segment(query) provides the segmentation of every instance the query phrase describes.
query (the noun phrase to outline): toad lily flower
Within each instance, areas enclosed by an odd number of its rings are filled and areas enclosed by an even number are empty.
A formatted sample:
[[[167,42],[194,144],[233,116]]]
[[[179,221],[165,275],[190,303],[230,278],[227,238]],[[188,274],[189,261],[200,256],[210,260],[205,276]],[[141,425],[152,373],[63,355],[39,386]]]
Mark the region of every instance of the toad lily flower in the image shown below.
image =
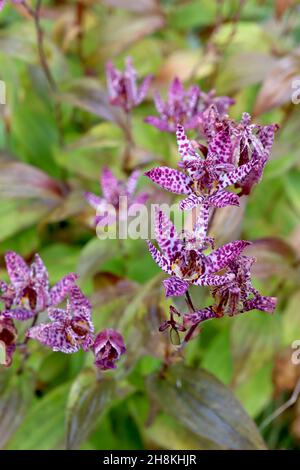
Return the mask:
[[[11,365],[12,361],[13,354],[16,348],[17,331],[12,320],[0,314],[0,365],[7,367]]]
[[[148,246],[150,253],[154,260],[162,270],[171,276],[171,277],[164,281],[164,285],[167,297],[184,295],[187,291],[190,284],[206,286],[220,286],[234,278],[234,274],[217,275],[216,273],[222,270],[234,259],[239,256],[245,247],[249,245],[249,242],[241,241],[236,241],[229,243],[218,249],[213,251],[208,255],[203,255],[203,249],[197,250],[188,246],[185,241],[181,239],[173,224],[165,215],[162,211],[157,211],[156,215],[155,226],[156,239],[162,252],[161,252],[148,240]]]
[[[105,329],[96,336],[95,341],[93,345],[93,350],[96,358],[95,363],[96,367],[102,370],[114,369],[116,366],[115,362],[126,352],[126,349],[123,338],[120,333],[113,329]]]
[[[186,92],[181,81],[175,77],[169,89],[167,101],[164,103],[159,93],[155,91],[154,98],[154,102],[156,109],[160,116],[148,116],[144,121],[163,131],[175,133],[177,124],[181,124],[187,129],[194,129],[198,127],[201,120],[202,113],[210,106],[214,103],[221,114],[225,113],[229,107],[234,101],[227,97],[216,97],[214,91],[207,94],[201,91],[198,86],[191,86]]]
[[[154,182],[163,188],[171,192],[189,196],[180,203],[181,210],[191,209],[200,204],[216,207],[224,207],[228,205],[239,205],[239,198],[237,194],[226,191],[225,188],[233,185],[247,176],[257,162],[253,160],[235,169],[229,158],[230,150],[219,138],[215,139],[208,150],[207,155],[202,158],[193,145],[187,138],[181,125],[177,127],[177,136],[179,151],[181,158],[180,166],[186,170],[186,173],[166,167],[160,167],[149,170],[145,174]]]
[[[255,258],[241,256],[229,263],[228,272],[234,274],[233,279],[219,288],[213,289],[212,293],[217,303],[215,311],[220,316],[227,314],[231,316],[244,312],[256,309],[266,312],[272,313],[276,306],[276,298],[272,297],[261,296],[257,290],[252,286],[251,277],[251,265],[255,262]]]
[[[100,197],[92,193],[88,192],[85,193],[85,199],[93,208],[97,210],[97,214],[94,220],[95,225],[102,226],[116,222],[117,214],[122,208],[120,204],[121,198],[126,198],[126,207],[130,213],[130,209],[136,204],[144,204],[148,198],[148,194],[144,192],[139,193],[138,195],[134,197],[134,193],[136,189],[138,179],[140,175],[140,171],[134,171],[130,176],[126,182],[117,179],[110,170],[111,169],[105,167],[102,172],[100,179],[100,185],[102,189],[103,197]]]
[[[264,168],[269,158],[273,144],[275,134],[279,127],[278,125],[274,124],[263,126],[251,123],[251,116],[247,113],[243,113],[241,121],[238,123],[226,116],[221,117],[215,108],[213,107],[205,114],[203,127],[206,138],[210,144],[212,140],[218,138],[219,141],[218,135],[223,135],[227,141],[231,142],[232,156],[232,162],[240,167],[245,164],[253,160],[257,162],[248,174],[236,183],[236,187],[241,188],[241,194],[249,194],[254,184],[258,183],[262,176]]]
[[[228,268],[228,273],[233,275],[232,278],[221,286],[213,287],[212,294],[217,303],[214,305],[198,311],[188,314],[184,314],[183,319],[183,323],[185,327],[189,327],[195,325],[212,318],[218,318],[227,315],[231,316],[250,311],[255,309],[266,312],[272,313],[276,307],[277,298],[272,297],[262,296],[252,285],[250,268],[256,259],[244,256],[240,256],[230,262]]]
[[[200,89],[196,86],[192,86],[185,92],[182,82],[177,78],[175,78],[170,87],[168,94],[168,98],[165,103],[158,92],[154,92],[154,101],[157,112],[160,114],[160,117],[154,116],[148,116],[145,121],[162,131],[171,132],[176,132],[176,125],[179,123],[183,124],[188,129],[193,129],[197,127],[199,119],[199,113],[198,109],[200,93]]]
[[[76,285],[70,289],[70,300],[67,304],[66,309],[62,309],[52,308],[48,310],[48,314],[51,321],[50,323],[40,324],[27,330],[27,336],[40,342],[54,351],[59,351],[67,354],[76,352],[81,348],[85,351],[89,350],[93,344],[93,335],[94,327],[91,318],[91,304]]]
[[[152,81],[152,76],[147,76],[139,87],[137,85],[137,73],[133,66],[131,57],[127,57],[125,63],[125,68],[124,72],[121,72],[115,68],[111,62],[108,62],[106,66],[106,73],[108,90],[111,104],[123,108],[126,113],[130,112],[131,109],[139,105],[145,98]]]
[[[273,144],[275,134],[279,128],[279,126],[275,124],[264,126],[253,124],[251,124],[251,116],[247,113],[243,113],[242,120],[237,126],[231,130],[234,136],[234,144],[240,156],[239,165],[242,165],[252,160],[257,160],[258,164],[239,182],[238,186],[242,190],[241,194],[249,194],[253,186],[261,180],[264,168],[269,158]]]
[[[47,308],[58,304],[63,301],[72,286],[77,278],[76,274],[69,274],[66,276],[54,286],[50,289],[48,274],[47,270],[42,260],[38,254],[35,255],[34,261],[29,267],[26,263],[23,258],[13,251],[6,252],[5,258],[7,269],[11,282],[9,285],[1,280],[0,287],[1,292],[0,299],[4,304],[5,308],[4,316],[22,320],[26,320],[41,312]]]

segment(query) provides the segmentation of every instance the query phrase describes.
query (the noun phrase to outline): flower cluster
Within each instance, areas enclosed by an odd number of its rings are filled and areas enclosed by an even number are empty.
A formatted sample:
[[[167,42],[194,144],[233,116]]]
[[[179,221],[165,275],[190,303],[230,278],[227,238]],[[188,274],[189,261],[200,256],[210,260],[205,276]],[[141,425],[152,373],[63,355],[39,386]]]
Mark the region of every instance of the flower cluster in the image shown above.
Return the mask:
[[[249,243],[245,241],[234,241],[214,250],[214,240],[207,235],[210,211],[230,205],[239,205],[239,197],[244,194],[248,194],[254,185],[260,180],[273,143],[276,125],[262,126],[251,123],[251,118],[247,113],[243,114],[241,122],[237,123],[219,112],[213,104],[203,115],[203,134],[206,138],[205,144],[189,140],[182,125],[177,124],[177,140],[180,158],[178,170],[163,166],[148,171],[144,174],[162,188],[187,197],[179,203],[180,210],[190,210],[199,206],[198,214],[191,233],[184,231],[179,235],[174,225],[161,210],[156,212],[155,233],[160,252],[150,240],[148,245],[151,256],[161,269],[170,276],[164,282],[166,297],[186,295],[188,304],[191,311],[183,314],[181,324],[175,317],[181,318],[181,314],[172,306],[170,312],[170,319],[162,324],[161,331],[170,328],[172,334],[189,329],[185,339],[187,341],[198,324],[211,318],[219,318],[226,314],[231,316],[255,309],[267,312],[273,312],[276,305],[276,298],[263,296],[252,286],[250,269],[255,259],[246,256],[242,253]],[[199,310],[195,309],[190,299],[188,291],[190,285],[209,286],[214,301],[213,305]],[[228,191],[231,186],[234,190]]]
[[[116,330],[104,330],[95,337],[92,319],[92,306],[75,283],[77,276],[71,273],[66,276],[54,286],[50,288],[48,272],[41,258],[36,254],[32,264],[28,266],[24,259],[15,252],[9,251],[5,256],[7,270],[10,280],[10,284],[0,280],[0,300],[3,305],[3,309],[0,314],[0,364],[7,366],[11,365],[13,355],[17,346],[17,330],[14,324],[14,320],[25,321],[33,318],[33,325],[27,330],[24,344],[30,339],[34,339],[55,351],[59,351],[67,354],[76,352],[80,349],[93,351],[95,355],[95,365],[102,370],[110,369],[115,367],[115,363],[126,350],[122,336]],[[46,311],[50,321],[37,324],[39,315]],[[60,304],[66,300],[66,308],[61,308]]]
[[[98,212],[94,220],[94,225],[98,227],[113,224],[116,220],[116,216],[121,209],[120,202],[122,197],[126,198],[126,207],[130,215],[130,209],[133,209],[136,204],[143,204],[148,200],[148,195],[146,192],[142,192],[135,196],[134,195],[140,173],[138,170],[132,172],[127,181],[118,180],[113,174],[110,169],[105,167],[102,171],[100,179],[100,184],[102,191],[103,197],[101,197],[89,192],[85,192],[85,200]]]
[[[111,61],[106,64],[106,70],[107,84],[110,101],[112,105],[121,107],[127,113],[144,101],[152,81],[152,76],[147,76],[139,87],[137,85],[137,74],[130,57],[127,57],[125,63],[125,68],[123,72],[121,72],[115,68]]]
[[[181,81],[176,77],[170,86],[166,102],[163,101],[160,94],[156,91],[154,94],[154,103],[159,116],[149,116],[145,118],[145,122],[149,123],[160,130],[172,133],[176,131],[176,127],[179,123],[187,129],[201,129],[203,119],[205,115],[205,111],[214,105],[221,116],[225,115],[229,107],[234,104],[234,100],[226,96],[217,97],[213,89],[208,93],[203,92],[198,86],[193,85],[186,92]]]

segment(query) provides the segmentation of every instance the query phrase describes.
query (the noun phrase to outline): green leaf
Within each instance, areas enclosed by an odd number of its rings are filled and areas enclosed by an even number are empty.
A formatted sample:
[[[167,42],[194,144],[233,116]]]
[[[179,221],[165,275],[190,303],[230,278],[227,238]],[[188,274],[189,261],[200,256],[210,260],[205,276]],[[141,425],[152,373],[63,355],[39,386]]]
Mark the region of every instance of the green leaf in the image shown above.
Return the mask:
[[[266,363],[272,358],[280,346],[281,336],[281,319],[278,314],[270,315],[263,312],[254,311],[246,315],[242,315],[232,318],[231,339],[231,347],[234,363],[234,376],[233,380],[235,385],[239,385],[245,381],[262,367]]]
[[[246,410],[253,419],[258,416],[268,404],[271,401],[273,392],[272,376],[273,368],[273,362],[271,361],[264,365],[243,383],[235,389],[235,394],[242,403]]]
[[[187,429],[196,435],[206,448],[208,441],[210,448],[217,449],[264,449],[265,445],[254,423],[228,388],[227,388],[213,376],[203,370],[188,368],[180,364],[169,367],[164,376],[151,376],[147,383],[150,396],[163,411],[174,418]]]
[[[24,420],[13,437],[9,442],[7,449],[12,450],[49,450],[62,448],[64,436],[64,424],[65,406],[69,387],[69,383],[54,389],[36,402],[30,409]]]
[[[232,357],[230,349],[230,332],[228,327],[216,335],[204,352],[204,356],[203,360],[201,364],[203,368],[208,370],[211,373],[215,375],[218,379],[227,384],[231,382],[230,381],[232,376],[233,368]],[[222,354],[219,352],[222,351]]]
[[[101,264],[102,264],[112,257],[117,250],[117,240],[101,240],[95,237],[90,240],[84,247],[81,252],[78,263],[78,273],[81,278],[90,277],[101,270]]]
[[[68,399],[66,415],[66,445],[67,449],[77,449],[81,443],[85,441],[110,403],[112,398],[115,384],[113,380],[108,378],[97,379],[95,371],[91,369],[87,369],[80,374],[72,385]]]
[[[0,209],[1,226],[0,237],[0,242],[16,234],[22,230],[26,229],[39,222],[42,218],[49,211],[49,207],[40,201],[28,199],[24,201],[8,200],[1,200]]]

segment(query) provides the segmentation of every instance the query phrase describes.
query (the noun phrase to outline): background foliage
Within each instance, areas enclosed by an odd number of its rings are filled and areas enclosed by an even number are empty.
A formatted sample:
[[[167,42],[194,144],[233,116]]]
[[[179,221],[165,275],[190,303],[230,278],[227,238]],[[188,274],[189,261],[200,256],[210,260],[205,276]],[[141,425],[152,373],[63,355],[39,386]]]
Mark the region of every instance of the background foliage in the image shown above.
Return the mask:
[[[39,63],[34,24],[21,6],[6,5],[0,16],[0,78],[7,84],[7,105],[0,105],[0,217],[0,276],[5,277],[3,254],[8,248],[18,251],[29,261],[36,251],[42,255],[54,283],[71,270],[81,275],[80,285],[93,303],[93,316],[96,327],[117,326],[125,336],[129,352],[118,371],[108,372],[102,380],[96,380],[91,358],[78,353],[69,357],[33,345],[26,373],[17,375],[18,364],[0,374],[0,446],[9,449],[53,449],[57,448],[118,449],[164,448],[171,449],[236,448],[300,448],[300,400],[268,425],[265,420],[289,398],[300,378],[300,368],[291,363],[291,343],[300,337],[299,303],[300,299],[300,155],[299,150],[300,106],[291,103],[292,81],[300,75],[300,27],[299,2],[290,0],[265,1],[145,0],[134,2],[123,0],[43,1],[41,16],[47,61],[56,84],[55,90],[50,89]],[[258,259],[254,272],[257,285],[265,295],[277,295],[280,303],[273,317],[255,311],[235,318],[208,322],[200,334],[165,373],[161,373],[164,358],[174,352],[167,336],[158,333],[157,328],[167,311],[168,305],[161,290],[161,276],[142,241],[126,241],[123,253],[113,241],[98,241],[90,224],[91,212],[83,197],[83,190],[98,191],[98,177],[103,166],[108,164],[121,177],[125,143],[126,123],[122,114],[108,104],[104,71],[105,62],[110,58],[121,68],[126,55],[132,56],[140,75],[155,73],[155,87],[164,91],[176,75],[188,84],[196,81],[205,91],[215,87],[219,95],[230,95],[237,100],[230,114],[237,119],[247,110],[262,124],[278,122],[281,126],[262,182],[239,209],[224,208],[217,213],[211,231],[218,244],[240,237],[254,241],[252,252]],[[133,129],[136,146],[132,151],[134,167],[149,168],[159,161],[175,167],[178,156],[174,137],[160,132],[142,121],[145,116],[154,112],[150,97],[134,114]],[[166,193],[159,193],[151,186],[153,200],[166,200]],[[193,291],[198,303],[205,301],[201,289]],[[140,186],[150,185],[145,178],[141,178]],[[252,419],[261,427],[262,439]],[[235,400],[240,399],[244,409]]]

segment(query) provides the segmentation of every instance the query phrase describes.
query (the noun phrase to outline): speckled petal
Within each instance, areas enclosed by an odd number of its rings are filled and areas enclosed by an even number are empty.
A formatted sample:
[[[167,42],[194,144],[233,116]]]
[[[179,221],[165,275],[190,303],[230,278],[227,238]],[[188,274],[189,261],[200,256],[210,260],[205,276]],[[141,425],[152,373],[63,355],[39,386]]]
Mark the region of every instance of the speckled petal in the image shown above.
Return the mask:
[[[108,167],[104,167],[101,174],[100,180],[100,184],[102,189],[103,195],[106,201],[113,204],[114,203],[115,195],[120,192],[119,191],[119,183],[117,179]]]
[[[194,194],[192,194],[186,198],[179,203],[179,206],[181,210],[190,210],[197,206],[203,202],[204,198],[203,196],[198,196]]]
[[[106,206],[107,208],[107,203],[105,200],[105,199],[90,192],[86,192],[85,191],[84,196],[86,200],[90,205],[90,206],[96,210],[105,210]]]
[[[195,157],[196,153],[190,141],[187,137],[185,133],[184,127],[179,124],[177,126],[176,135],[179,154],[184,160],[187,156],[187,158],[192,155]]]
[[[21,321],[25,321],[29,319],[34,317],[36,314],[36,312],[28,309],[22,308],[14,308],[16,309],[11,309],[2,313],[6,317]]]
[[[153,76],[152,75],[148,75],[143,81],[140,86],[137,93],[137,97],[136,102],[135,104],[139,104],[143,102],[146,97],[150,87],[153,80]]]
[[[56,322],[61,322],[65,321],[68,317],[71,319],[71,317],[65,309],[55,308],[49,308],[48,311],[48,316],[51,321]]]
[[[172,271],[169,260],[163,256],[149,240],[147,242],[149,251],[153,259],[163,271],[169,274],[172,274]]]
[[[9,276],[13,285],[17,288],[23,285],[27,282],[30,276],[30,270],[26,263],[22,257],[16,253],[12,251],[8,251],[5,255],[5,260],[8,273]]]
[[[238,257],[247,246],[250,245],[250,242],[244,241],[235,241],[227,244],[215,250],[210,254],[206,258],[206,265],[205,274],[209,274],[214,273],[226,267],[233,260]]]
[[[147,116],[143,121],[155,127],[163,132],[171,132],[175,131],[175,126],[173,123],[169,123],[168,121],[163,119],[156,116]]]
[[[229,274],[221,275],[205,274],[201,276],[195,281],[191,282],[196,285],[207,286],[220,286],[229,282],[233,280],[234,279],[234,275],[230,273]]]
[[[218,208],[222,208],[228,206],[233,206],[231,205],[239,206],[239,197],[237,194],[223,190],[218,190],[210,196],[207,199],[207,200],[211,206]]]
[[[37,285],[48,291],[49,287],[49,279],[48,272],[44,263],[41,258],[37,253],[34,260],[30,268],[31,276],[34,280],[35,285]]]
[[[27,333],[27,336],[38,341],[44,345],[52,349],[53,351],[66,353],[67,354],[78,352],[80,345],[75,343],[74,336],[72,332],[66,330],[60,322],[56,322],[48,324],[41,324],[29,329]],[[67,334],[70,334],[70,337],[68,338]]]
[[[131,197],[134,193],[136,189],[138,180],[140,176],[140,171],[138,170],[136,170],[132,172],[127,181],[126,186],[126,192],[129,197]]]
[[[166,107],[164,102],[160,94],[156,91],[153,94],[154,103],[156,108],[157,112],[162,115],[165,113],[165,109]]]
[[[243,303],[243,311],[248,311],[256,309],[262,311],[270,313],[273,313],[276,307],[277,301],[276,297],[272,297],[262,296],[259,295],[254,298]]]
[[[223,189],[229,186],[233,185],[238,182],[245,178],[257,163],[257,159],[252,159],[251,161],[243,165],[242,165],[233,171],[228,173],[226,173],[220,176],[218,188]]]
[[[76,316],[82,316],[84,320],[88,322],[90,327],[90,330],[93,331],[93,325],[91,321],[91,314],[92,308],[91,304],[88,299],[77,286],[73,286],[70,291],[70,305],[73,312],[76,313]]]
[[[166,297],[181,296],[185,294],[189,287],[189,283],[180,279],[175,276],[173,276],[163,281]]]
[[[167,257],[170,260],[174,259],[174,258],[182,246],[182,242],[179,238],[178,234],[174,225],[168,218],[162,210],[156,210],[155,215],[155,234],[157,242],[159,246],[162,251]]]
[[[177,170],[167,167],[157,167],[146,172],[145,175],[149,177],[152,181],[168,191],[178,194],[191,194],[192,192],[191,188],[192,184],[192,179],[183,173]]]
[[[65,298],[74,284],[77,278],[77,275],[73,273],[70,273],[63,278],[55,285],[51,288],[50,293],[51,299],[51,303],[53,306],[58,304],[62,302]]]
[[[209,203],[208,205],[207,202],[203,203],[201,207],[195,224],[194,231],[195,238],[196,238],[199,243],[204,242],[207,236],[208,227],[209,219]]]
[[[225,163],[223,164],[233,163],[233,150],[229,132],[227,128],[225,130],[218,132],[213,139],[209,143],[208,155],[208,159],[213,160],[216,164]]]

